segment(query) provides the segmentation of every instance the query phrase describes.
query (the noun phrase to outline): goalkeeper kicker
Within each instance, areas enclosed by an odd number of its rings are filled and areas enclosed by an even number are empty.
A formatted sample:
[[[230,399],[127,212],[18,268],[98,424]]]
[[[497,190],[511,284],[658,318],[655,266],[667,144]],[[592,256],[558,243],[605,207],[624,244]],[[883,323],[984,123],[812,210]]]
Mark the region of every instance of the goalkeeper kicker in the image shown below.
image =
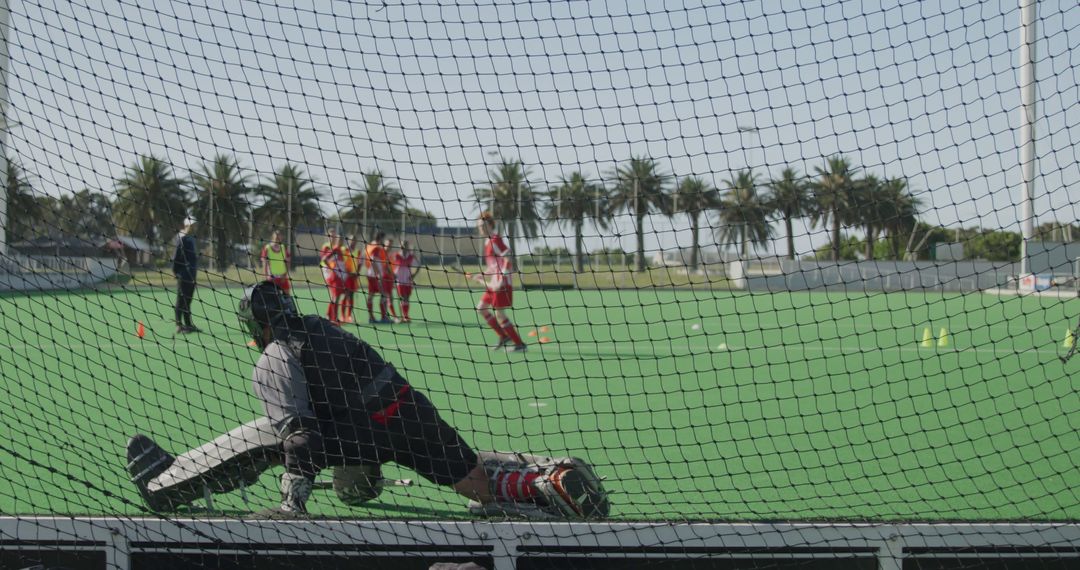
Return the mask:
[[[555,458],[521,453],[476,452],[441,417],[426,396],[412,386],[369,345],[322,317],[298,315],[291,298],[272,282],[266,281],[245,289],[239,308],[240,322],[263,351],[252,374],[253,390],[263,404],[266,417],[244,424],[206,444],[175,457],[144,435],[132,436],[127,447],[128,471],[146,504],[156,512],[174,511],[209,492],[227,492],[254,482],[263,471],[280,462],[286,467],[281,479],[281,504],[261,514],[273,518],[304,518],[318,472],[334,467],[333,488],[342,502],[353,507],[376,498],[382,487],[381,466],[389,461],[408,467],[435,484],[448,486],[469,500],[469,511],[480,516],[515,516],[533,519],[595,519],[607,517],[611,507],[601,480],[587,461],[572,457]]]

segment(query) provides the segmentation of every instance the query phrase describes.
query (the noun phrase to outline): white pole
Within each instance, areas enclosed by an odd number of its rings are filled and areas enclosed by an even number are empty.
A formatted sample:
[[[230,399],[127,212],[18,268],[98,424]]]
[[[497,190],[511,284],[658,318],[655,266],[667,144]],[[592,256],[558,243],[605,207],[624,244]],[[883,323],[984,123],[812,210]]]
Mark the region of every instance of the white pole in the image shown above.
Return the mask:
[[[8,95],[8,86],[7,82],[9,62],[8,49],[9,11],[8,0],[0,0],[0,159],[6,170],[8,158],[6,148],[7,131],[9,126],[7,117]],[[0,191],[0,256],[6,256],[8,251],[7,238],[8,219],[7,214],[7,191]]]
[[[210,258],[215,268],[221,269],[221,261],[216,258],[215,238],[214,215],[214,206],[216,189],[218,182],[216,179],[211,181],[210,186],[209,213],[209,236]]]
[[[1028,250],[1028,246],[1034,235],[1033,201],[1035,177],[1035,136],[1036,102],[1035,60],[1037,8],[1036,0],[1019,0],[1021,23],[1020,31],[1021,35],[1019,52],[1021,104],[1022,117],[1019,138],[1022,181],[1021,212],[1022,235],[1020,275],[1025,275],[1030,272]]]
[[[293,220],[292,209],[293,179],[291,176],[287,181],[287,218],[286,222],[287,238],[287,247],[286,251],[291,255],[294,255],[293,246]]]

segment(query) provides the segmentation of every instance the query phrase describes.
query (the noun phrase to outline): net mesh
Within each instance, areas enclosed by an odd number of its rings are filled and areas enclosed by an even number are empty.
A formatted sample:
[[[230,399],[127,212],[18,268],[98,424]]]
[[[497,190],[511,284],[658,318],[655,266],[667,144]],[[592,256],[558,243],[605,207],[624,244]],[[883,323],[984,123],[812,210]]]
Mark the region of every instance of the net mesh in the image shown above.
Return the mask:
[[[1022,521],[1066,526],[1080,518],[1075,337],[1079,333],[1080,229],[1077,194],[1079,7],[1065,0],[1037,4],[1034,106],[1024,108],[1020,9],[1012,2],[892,3],[499,2],[243,3],[7,1],[0,10],[4,47],[2,152],[6,193],[0,199],[0,386],[6,396],[0,456],[2,539],[46,516],[162,520],[173,528],[247,545],[242,516],[279,504],[280,465],[269,467],[243,488],[199,497],[172,513],[152,513],[128,478],[124,444],[139,432],[179,456],[271,411],[252,389],[252,371],[261,353],[235,315],[244,286],[284,274],[299,310],[338,322],[388,361],[473,450],[517,451],[586,459],[603,479],[612,505],[607,521],[644,523],[810,521],[872,523]],[[374,501],[350,507],[319,487],[307,506],[333,543],[332,520],[472,521],[466,498],[403,458],[428,454],[417,441],[378,457],[389,484]],[[364,540],[444,545],[466,531],[401,524]],[[0,547],[0,566],[48,560],[99,567],[94,554],[12,553]],[[570,547],[621,539],[600,523],[560,539]],[[1034,171],[1024,173],[1024,116],[1033,121]],[[695,546],[679,538],[668,553],[693,556]],[[312,391],[313,408],[323,412],[326,395]],[[298,553],[309,534],[290,533]],[[445,449],[428,433],[423,448]],[[258,549],[242,546],[237,565]]]

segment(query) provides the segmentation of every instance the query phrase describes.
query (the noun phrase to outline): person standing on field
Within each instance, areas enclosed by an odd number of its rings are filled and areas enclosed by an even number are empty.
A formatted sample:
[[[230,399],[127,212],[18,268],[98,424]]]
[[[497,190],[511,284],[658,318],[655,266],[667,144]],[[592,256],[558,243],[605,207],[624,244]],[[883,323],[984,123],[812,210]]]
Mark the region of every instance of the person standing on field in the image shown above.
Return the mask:
[[[341,247],[340,238],[335,229],[331,228],[327,232],[328,239],[320,248],[320,264],[325,282],[327,286],[330,300],[326,311],[327,319],[335,323],[340,323],[339,312],[339,302],[344,296],[345,279],[344,264],[341,254]]]
[[[275,230],[272,234],[270,243],[266,244],[262,250],[260,257],[262,262],[263,274],[266,280],[274,282],[287,294],[291,294],[291,285],[289,277],[291,266],[291,253],[282,245],[280,232]]]
[[[414,285],[414,279],[419,270],[418,262],[412,251],[408,239],[401,242],[401,249],[392,256],[392,264],[395,282],[400,305],[400,315],[401,321],[406,323],[411,322],[410,313],[410,299]]]
[[[198,259],[196,239],[193,235],[196,223],[194,218],[188,217],[184,220],[182,229],[174,239],[174,254],[172,260],[172,269],[177,282],[178,293],[174,309],[177,334],[187,334],[201,331],[193,323],[192,318],[191,307],[196,287],[196,281],[198,270]]]
[[[366,301],[370,324],[387,324],[392,323],[388,316],[388,298],[385,292],[384,287],[389,275],[388,258],[384,244],[385,232],[379,231],[365,249],[365,256],[366,274],[368,285],[368,291]],[[373,310],[375,294],[380,296],[380,320],[375,319]]]
[[[351,234],[343,244],[341,250],[341,256],[344,264],[345,274],[344,297],[341,308],[343,323],[354,323],[354,299],[359,287],[359,276],[360,258],[362,251],[358,238]]]
[[[480,235],[487,238],[484,247],[483,256],[485,267],[481,274],[468,275],[468,277],[484,285],[486,289],[476,309],[485,322],[495,331],[499,338],[492,350],[504,349],[508,352],[524,352],[527,348],[505,311],[512,307],[512,271],[508,247],[503,239],[495,230],[496,223],[492,213],[485,211],[479,217],[477,227]]]

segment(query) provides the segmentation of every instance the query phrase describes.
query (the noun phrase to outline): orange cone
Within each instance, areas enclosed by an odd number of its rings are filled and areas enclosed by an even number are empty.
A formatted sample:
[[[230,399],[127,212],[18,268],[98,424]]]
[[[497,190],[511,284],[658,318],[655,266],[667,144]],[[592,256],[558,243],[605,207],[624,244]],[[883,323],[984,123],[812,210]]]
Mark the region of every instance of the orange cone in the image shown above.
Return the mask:
[[[539,332],[544,333],[546,333],[550,331],[550,328],[547,326],[542,326],[541,328],[540,326]]]
[[[257,347],[257,344],[255,340],[252,340],[247,343],[247,346],[252,347]]]
[[[528,331],[528,336],[531,337],[536,337],[538,333],[536,333],[538,332],[534,330],[529,332]]]
[[[140,320],[137,325],[136,333],[138,338],[144,338],[145,336],[145,327],[144,325]]]
[[[550,338],[545,336],[546,337],[543,337],[539,338],[539,342],[543,344],[543,343],[547,343],[551,342],[551,339]]]

